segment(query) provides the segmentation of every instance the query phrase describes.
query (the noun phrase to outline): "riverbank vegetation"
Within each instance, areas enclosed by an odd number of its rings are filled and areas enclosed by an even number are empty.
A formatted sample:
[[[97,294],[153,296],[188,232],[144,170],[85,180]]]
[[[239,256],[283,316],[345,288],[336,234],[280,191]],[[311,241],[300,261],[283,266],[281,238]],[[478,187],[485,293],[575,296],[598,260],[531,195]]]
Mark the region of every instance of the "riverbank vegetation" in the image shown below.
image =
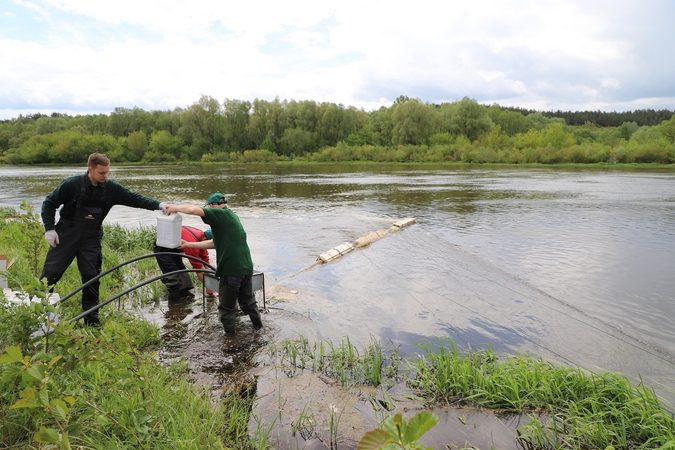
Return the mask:
[[[255,389],[243,389],[214,399],[209,389],[191,383],[188,365],[181,359],[164,367],[154,356],[162,344],[157,327],[112,304],[102,310],[103,328],[92,328],[65,320],[80,313],[78,301],[67,301],[59,306],[60,323],[51,323],[49,314],[56,311],[45,299],[48,292],[36,277],[35,261],[43,261],[47,249],[32,206],[24,203],[20,215],[12,208],[0,208],[0,253],[17,262],[3,274],[13,290],[26,292],[43,300],[27,305],[17,305],[0,296],[0,448],[72,448],[219,449],[223,448],[262,449],[271,445],[268,439],[273,423],[259,425],[255,430],[249,429]],[[422,346],[420,355],[406,360],[375,342],[360,350],[347,339],[336,344],[330,341],[311,342],[301,337],[269,344],[265,350],[281,376],[294,376],[305,370],[323,375],[346,387],[364,385],[388,388],[402,382],[430,408],[469,404],[532,416],[528,425],[519,428],[518,444],[528,449],[587,448],[675,448],[675,420],[648,386],[633,386],[621,374],[590,374],[578,368],[561,367],[529,356],[500,357],[486,349],[462,355],[451,342],[443,339]],[[103,270],[150,251],[154,235],[150,228],[129,229],[105,224]],[[366,434],[361,448],[379,448],[380,444],[400,440],[415,448],[409,437],[419,437],[438,421],[432,414],[421,414],[411,419],[383,414],[380,428]],[[117,275],[104,278],[101,287],[102,300],[159,272],[152,258],[136,268],[124,267]],[[340,413],[331,412],[327,441],[335,449],[340,441]],[[79,286],[79,274],[73,265],[59,283],[59,292],[69,292]],[[151,287],[126,301],[156,301],[161,294]],[[308,410],[294,421],[296,427],[311,426]],[[33,334],[45,322],[54,330],[47,337]],[[407,441],[395,431],[405,428]],[[395,410],[393,403],[386,410]]]
[[[0,253],[17,262],[5,274],[10,288],[43,300],[29,304],[20,305],[0,297],[0,449],[49,448],[100,448],[193,449],[258,448],[248,435],[248,420],[253,398],[233,394],[217,400],[210,399],[209,389],[191,384],[187,364],[178,361],[165,368],[156,361],[155,353],[161,344],[157,327],[113,305],[102,309],[103,327],[94,329],[64,320],[82,312],[76,299],[59,304],[60,324],[52,323],[49,314],[56,311],[45,299],[48,290],[37,280],[33,258],[38,260],[40,269],[46,253],[43,230],[32,226],[39,222],[30,205],[23,203],[20,216],[13,208],[1,208],[0,213]],[[117,225],[104,225],[105,237],[103,243],[103,267],[107,269],[125,260],[151,252],[155,234],[150,227],[126,230]],[[154,260],[150,258],[101,280],[101,298],[105,299],[159,271]],[[79,273],[73,264],[59,283],[59,292],[69,292],[80,286]],[[160,295],[156,286],[138,294],[127,301],[152,301]],[[33,333],[41,327],[50,327],[54,332],[45,336]],[[41,245],[28,251],[27,242],[37,242]]]
[[[435,342],[421,345],[421,355],[412,359],[402,360],[395,349],[386,352],[376,341],[360,351],[346,339],[337,344],[330,341],[310,342],[301,337],[270,346],[270,351],[279,367],[290,377],[298,371],[309,370],[336,379],[344,387],[357,385],[392,386],[401,380],[430,407],[473,405],[496,410],[503,414],[527,414],[531,421],[517,430],[519,445],[525,449],[584,449],[675,448],[675,417],[661,405],[654,391],[643,385],[633,387],[625,376],[613,373],[593,374],[580,369],[553,364],[528,355],[499,357],[489,348],[462,354],[450,340],[440,338]],[[397,407],[389,395],[386,408],[389,412]]]
[[[368,112],[339,104],[292,100],[248,101],[226,99],[222,103],[212,97],[204,96],[188,107],[165,111],[119,108],[108,114],[70,116],[56,113],[48,116],[39,113],[0,122],[0,164],[39,164],[48,163],[81,164],[92,151],[106,153],[114,163],[136,162],[147,163],[191,161],[238,163],[288,161],[456,162],[521,164],[528,163],[646,163],[675,164],[675,115],[669,110],[641,110],[623,113],[594,111],[570,112],[546,112],[479,104],[470,98],[439,104],[432,104],[401,96],[391,106]]]

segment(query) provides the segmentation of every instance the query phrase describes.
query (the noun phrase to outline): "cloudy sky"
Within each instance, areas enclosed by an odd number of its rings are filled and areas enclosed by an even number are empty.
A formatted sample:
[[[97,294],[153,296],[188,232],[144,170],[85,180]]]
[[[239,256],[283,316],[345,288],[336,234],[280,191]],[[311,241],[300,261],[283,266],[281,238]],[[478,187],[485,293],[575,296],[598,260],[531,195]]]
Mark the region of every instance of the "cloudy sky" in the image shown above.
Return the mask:
[[[191,105],[204,94],[220,100],[289,99],[333,102],[370,110],[389,105],[400,95],[435,103],[458,100],[467,96],[481,103],[549,110],[589,110],[622,111],[649,108],[675,110],[675,0],[624,1],[620,0],[472,0],[468,1],[434,0],[336,0],[235,1],[217,0],[0,0],[0,120],[24,114],[60,112],[71,114],[108,113],[117,107],[167,110]]]

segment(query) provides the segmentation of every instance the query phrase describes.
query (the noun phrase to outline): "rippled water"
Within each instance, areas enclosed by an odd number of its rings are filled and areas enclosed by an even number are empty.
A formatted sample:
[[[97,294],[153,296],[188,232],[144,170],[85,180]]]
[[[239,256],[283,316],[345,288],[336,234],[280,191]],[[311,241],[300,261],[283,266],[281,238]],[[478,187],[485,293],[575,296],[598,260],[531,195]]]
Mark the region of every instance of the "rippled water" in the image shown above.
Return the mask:
[[[432,166],[295,165],[269,166],[112,167],[112,177],[132,189],[163,201],[203,204],[211,191],[223,191],[246,227],[256,268],[266,273],[266,283],[282,285],[300,293],[285,309],[311,316],[317,338],[346,336],[365,343],[374,338],[412,352],[417,341],[447,335],[463,348],[489,345],[497,351],[530,351],[555,360],[595,370],[621,371],[636,380],[640,377],[672,402],[675,392],[675,170],[525,168],[436,168]],[[37,207],[63,177],[82,172],[84,168],[24,168],[0,167],[0,205],[18,206],[25,199]],[[372,230],[388,229],[395,220],[414,216],[417,223],[326,265],[314,265],[318,255],[342,243],[351,242]],[[155,223],[155,213],[116,206],[107,220],[130,226]],[[204,226],[198,218],[184,217],[184,222]],[[282,331],[304,333],[307,329]]]

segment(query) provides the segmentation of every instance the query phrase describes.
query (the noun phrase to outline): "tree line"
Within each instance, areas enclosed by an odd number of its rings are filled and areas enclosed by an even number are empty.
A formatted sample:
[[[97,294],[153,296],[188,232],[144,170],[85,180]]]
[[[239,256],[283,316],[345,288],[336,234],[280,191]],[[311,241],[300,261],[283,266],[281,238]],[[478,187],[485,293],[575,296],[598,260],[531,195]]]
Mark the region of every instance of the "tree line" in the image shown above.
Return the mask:
[[[92,151],[105,153],[115,162],[233,161],[240,162],[291,160],[332,161],[414,161],[492,163],[625,162],[675,164],[675,115],[670,111],[641,110],[623,113],[585,112],[542,112],[497,105],[482,105],[470,98],[439,104],[427,103],[401,95],[390,106],[371,111],[325,102],[286,100],[245,100],[227,99],[221,102],[209,96],[204,96],[186,108],[148,111],[138,108],[116,108],[111,113],[73,116],[57,113],[49,115],[37,114],[0,121],[0,164],[82,163]]]
[[[564,118],[567,125],[582,125],[589,122],[601,127],[617,127],[626,122],[634,122],[639,126],[653,126],[661,124],[665,120],[669,120],[672,116],[674,112],[666,109],[659,110],[649,109],[642,109],[640,110],[620,112],[588,111],[543,111],[542,113],[545,117],[552,118]],[[531,114],[537,112],[536,110],[513,107],[503,107],[506,109],[519,112],[524,115]]]

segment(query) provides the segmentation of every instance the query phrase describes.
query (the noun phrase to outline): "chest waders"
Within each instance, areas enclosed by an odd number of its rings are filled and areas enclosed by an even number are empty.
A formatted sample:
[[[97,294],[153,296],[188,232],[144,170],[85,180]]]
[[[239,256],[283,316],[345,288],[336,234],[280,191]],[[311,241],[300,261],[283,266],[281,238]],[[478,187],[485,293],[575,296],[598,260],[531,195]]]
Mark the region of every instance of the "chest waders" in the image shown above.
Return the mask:
[[[59,244],[49,249],[43,270],[40,278],[46,278],[49,285],[52,286],[57,283],[75,258],[77,258],[77,264],[83,284],[100,274],[102,261],[101,241],[103,234],[102,226],[104,209],[106,204],[107,184],[103,182],[100,196],[87,196],[85,182],[86,174],[80,176],[80,191],[72,219],[60,218],[55,228],[59,237]],[[89,310],[98,304],[100,282],[96,281],[82,291],[82,305],[83,311]],[[91,325],[99,325],[98,311],[84,317],[85,323]]]
[[[237,302],[242,312],[248,315],[253,325],[254,329],[259,329],[263,326],[260,313],[258,309],[252,286],[252,275],[244,276],[221,276],[219,284],[219,302],[218,309],[222,325],[226,334],[234,334],[237,315],[236,308]]]

